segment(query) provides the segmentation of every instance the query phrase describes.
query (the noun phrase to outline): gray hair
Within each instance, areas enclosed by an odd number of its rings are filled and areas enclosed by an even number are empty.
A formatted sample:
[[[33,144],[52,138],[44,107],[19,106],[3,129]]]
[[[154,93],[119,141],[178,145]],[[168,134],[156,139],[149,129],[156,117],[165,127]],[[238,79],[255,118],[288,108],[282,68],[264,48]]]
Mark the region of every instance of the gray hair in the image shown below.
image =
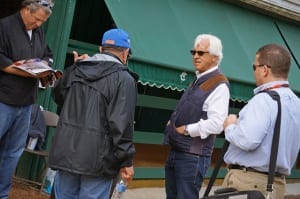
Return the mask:
[[[223,57],[222,48],[223,48],[222,45],[221,40],[217,37],[213,35],[207,34],[201,34],[197,36],[194,43],[194,47],[196,48],[199,43],[204,39],[208,39],[210,44],[209,47],[209,52],[210,54],[218,56],[218,63],[219,65]]]
[[[28,7],[31,13],[33,13],[37,11],[37,10],[41,8],[47,15],[51,15],[52,13],[52,9],[54,5],[54,4],[53,0],[23,0],[22,4],[22,8],[27,7]]]

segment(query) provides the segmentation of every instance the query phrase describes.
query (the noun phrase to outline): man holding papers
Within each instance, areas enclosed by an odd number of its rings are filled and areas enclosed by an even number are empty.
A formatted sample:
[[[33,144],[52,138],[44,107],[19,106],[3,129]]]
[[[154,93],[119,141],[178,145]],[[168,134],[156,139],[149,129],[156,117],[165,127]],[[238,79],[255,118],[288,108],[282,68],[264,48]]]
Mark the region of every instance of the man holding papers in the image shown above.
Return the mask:
[[[38,78],[15,68],[13,63],[36,58],[40,59],[48,65],[52,65],[52,53],[45,41],[45,36],[43,30],[39,27],[48,19],[52,12],[53,4],[52,0],[23,0],[21,10],[13,15],[0,19],[0,199],[7,199],[8,197],[12,182],[12,177],[17,164],[25,146],[27,137],[30,120],[31,108],[35,102],[37,94]]]

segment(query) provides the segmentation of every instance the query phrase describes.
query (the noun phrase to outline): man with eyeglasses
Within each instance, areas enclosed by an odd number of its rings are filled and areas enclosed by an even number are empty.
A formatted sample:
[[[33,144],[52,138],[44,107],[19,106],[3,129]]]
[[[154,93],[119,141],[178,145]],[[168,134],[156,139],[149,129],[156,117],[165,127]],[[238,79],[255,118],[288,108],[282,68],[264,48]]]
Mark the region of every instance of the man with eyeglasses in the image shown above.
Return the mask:
[[[271,98],[265,91],[271,90],[275,91],[279,94],[281,102],[281,122],[279,143],[273,192],[269,197],[273,199],[280,199],[284,198],[286,181],[284,177],[290,175],[291,170],[297,159],[300,147],[300,125],[299,121],[300,115],[300,100],[289,87],[288,76],[291,63],[291,57],[287,49],[277,44],[266,44],[257,50],[253,66],[255,82],[257,86],[254,90],[255,95],[240,112],[238,119],[236,115],[229,115],[224,124],[226,140],[231,143],[224,157],[225,162],[228,164],[229,171],[225,177],[223,184],[226,187],[233,187],[239,190],[259,190],[267,197],[266,185],[267,186],[270,155],[273,136],[278,110],[276,101]]]
[[[57,171],[56,177],[54,183],[54,191],[56,198],[63,199],[108,199],[112,187],[113,181],[119,173],[124,182],[128,183],[132,180],[134,172],[133,167],[133,157],[135,150],[133,142],[134,119],[137,94],[137,76],[128,70],[127,63],[131,48],[130,43],[129,34],[120,28],[107,30],[103,36],[101,44],[99,48],[100,52],[90,57],[85,57],[81,60],[79,59],[71,66],[66,68],[64,75],[56,84],[54,88],[54,99],[56,103],[62,106],[60,117],[53,140],[49,155],[49,166]]]
[[[214,145],[216,135],[221,133],[223,129],[223,123],[228,113],[229,101],[229,84],[227,79],[221,72],[219,66],[223,57],[221,40],[214,35],[202,34],[196,37],[194,44],[194,49],[190,51],[192,55],[196,76],[195,81],[187,88],[179,101],[175,110],[172,114],[170,119],[166,126],[164,143],[171,145],[171,150],[167,159],[165,167],[165,183],[167,199],[187,198],[192,199],[199,199],[199,192],[204,178],[211,161],[211,157]]]
[[[29,127],[31,111],[31,107],[35,102],[37,94],[38,84],[38,79],[13,67],[15,62],[22,63],[26,60],[39,58],[51,66],[53,61],[52,57],[52,53],[45,41],[45,35],[40,27],[48,18],[51,15],[53,4],[52,0],[24,0],[20,11],[10,16],[0,19],[0,199],[7,199],[11,187],[13,174],[25,146]]]

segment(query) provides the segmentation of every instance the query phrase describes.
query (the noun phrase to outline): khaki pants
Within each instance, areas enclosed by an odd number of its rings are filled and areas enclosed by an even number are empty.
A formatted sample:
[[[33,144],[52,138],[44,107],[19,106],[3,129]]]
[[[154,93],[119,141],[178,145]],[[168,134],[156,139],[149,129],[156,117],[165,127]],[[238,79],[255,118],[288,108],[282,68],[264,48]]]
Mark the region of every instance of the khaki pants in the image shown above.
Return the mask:
[[[256,172],[246,171],[235,169],[231,169],[226,175],[223,182],[222,186],[227,187],[233,187],[240,191],[245,190],[257,190],[261,192],[262,192],[265,197],[267,196],[266,188],[268,177],[267,175]],[[273,193],[271,194],[271,198],[274,199],[282,199],[284,198],[286,182],[284,177],[282,178],[278,177],[274,177],[273,188]]]

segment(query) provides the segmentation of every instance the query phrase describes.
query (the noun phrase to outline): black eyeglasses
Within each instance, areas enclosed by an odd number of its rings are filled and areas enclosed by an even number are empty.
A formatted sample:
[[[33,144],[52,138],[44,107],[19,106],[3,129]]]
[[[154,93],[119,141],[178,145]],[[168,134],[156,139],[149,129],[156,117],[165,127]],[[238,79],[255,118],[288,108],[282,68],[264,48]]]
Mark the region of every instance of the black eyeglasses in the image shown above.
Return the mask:
[[[37,1],[38,4],[42,6],[47,7],[52,10],[52,9],[54,5],[54,4],[44,0],[41,0]]]
[[[197,53],[198,56],[202,56],[206,53],[210,53],[207,51],[202,51],[190,50],[190,52],[193,56]]]
[[[261,64],[257,65],[253,64],[252,67],[253,65],[253,70],[255,71],[257,67],[268,66],[266,67],[271,68],[271,66],[265,64]]]

